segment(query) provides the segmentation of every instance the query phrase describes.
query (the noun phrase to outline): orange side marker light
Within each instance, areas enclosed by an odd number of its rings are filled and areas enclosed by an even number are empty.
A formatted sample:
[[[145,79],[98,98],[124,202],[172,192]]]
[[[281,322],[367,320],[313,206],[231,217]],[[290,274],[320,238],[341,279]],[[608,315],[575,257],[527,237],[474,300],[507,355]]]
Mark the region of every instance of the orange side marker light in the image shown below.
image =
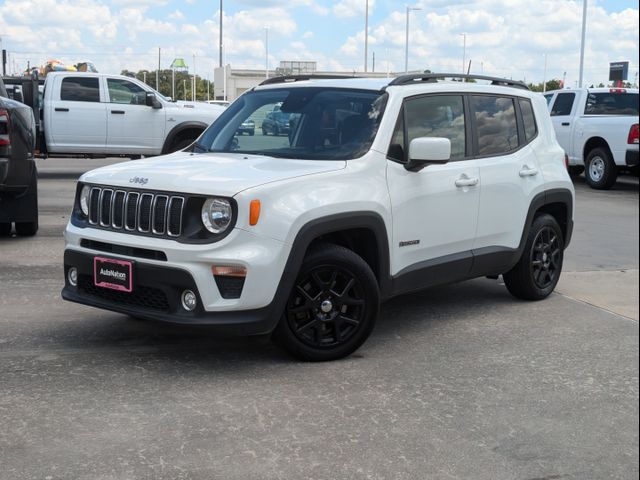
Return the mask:
[[[251,226],[255,226],[258,222],[260,215],[261,208],[261,204],[260,200],[252,200],[250,203],[250,224]]]

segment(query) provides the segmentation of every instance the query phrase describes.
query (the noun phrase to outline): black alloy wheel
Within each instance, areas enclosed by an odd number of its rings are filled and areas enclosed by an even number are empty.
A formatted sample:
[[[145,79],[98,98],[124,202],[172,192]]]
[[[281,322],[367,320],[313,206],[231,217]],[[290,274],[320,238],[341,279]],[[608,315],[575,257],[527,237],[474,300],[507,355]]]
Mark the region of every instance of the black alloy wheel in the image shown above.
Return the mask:
[[[527,300],[540,300],[545,298],[553,292],[559,280],[562,270],[564,251],[564,238],[561,230],[555,218],[547,213],[536,216],[532,222],[522,254],[517,264],[508,272],[503,275],[504,282],[510,293],[517,298]]]
[[[273,339],[292,355],[302,360],[313,361],[333,360],[347,356],[358,348],[366,339],[372,331],[379,309],[379,293],[376,279],[368,264],[354,252],[340,246],[327,244],[314,249],[305,259],[287,302],[285,311],[274,333]]]
[[[297,338],[304,343],[312,347],[318,348],[335,346],[349,339],[357,330],[363,321],[364,307],[365,303],[363,289],[358,279],[350,271],[330,265],[322,265],[307,273],[303,278],[299,279],[289,300],[286,313],[289,326]]]
[[[538,288],[545,289],[554,283],[559,275],[561,270],[561,260],[562,250],[560,246],[559,237],[552,228],[547,226],[540,230],[535,238],[531,252],[531,268],[534,282]]]

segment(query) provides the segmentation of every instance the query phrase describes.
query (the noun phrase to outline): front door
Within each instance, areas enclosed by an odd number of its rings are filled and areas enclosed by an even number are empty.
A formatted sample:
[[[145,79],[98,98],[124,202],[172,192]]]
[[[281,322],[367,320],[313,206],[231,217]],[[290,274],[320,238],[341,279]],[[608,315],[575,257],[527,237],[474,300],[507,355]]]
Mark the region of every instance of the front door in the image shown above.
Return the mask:
[[[469,158],[466,119],[463,97],[459,95],[428,95],[405,99],[388,152],[387,181],[391,200],[393,217],[392,274],[397,277],[410,272],[415,288],[432,283],[432,279],[426,278],[418,272],[437,272],[432,267],[450,265],[444,271],[444,275],[452,275],[453,279],[464,276],[470,270],[472,261],[471,252],[476,231],[479,199],[479,171],[476,160]],[[444,137],[450,139],[452,148],[451,161],[442,165],[430,165],[417,172],[407,171],[404,164],[408,159],[408,148],[411,140],[420,137]],[[411,285],[405,285],[401,290],[413,289]]]
[[[165,120],[165,109],[155,109],[146,105],[146,91],[138,85],[126,79],[106,78],[108,96],[107,117],[107,148],[110,153],[127,153],[150,154],[157,153],[161,150],[164,136]]]

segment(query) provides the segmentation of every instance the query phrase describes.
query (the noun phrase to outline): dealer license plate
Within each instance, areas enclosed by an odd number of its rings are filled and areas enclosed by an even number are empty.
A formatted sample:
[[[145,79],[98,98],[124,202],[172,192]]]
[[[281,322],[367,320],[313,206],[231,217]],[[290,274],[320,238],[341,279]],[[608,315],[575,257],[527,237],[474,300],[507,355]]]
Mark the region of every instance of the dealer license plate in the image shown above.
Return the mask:
[[[133,262],[129,261],[119,260],[101,257],[94,257],[94,284],[98,287],[106,288],[126,292],[132,292],[133,288],[133,280],[132,276],[133,266]]]

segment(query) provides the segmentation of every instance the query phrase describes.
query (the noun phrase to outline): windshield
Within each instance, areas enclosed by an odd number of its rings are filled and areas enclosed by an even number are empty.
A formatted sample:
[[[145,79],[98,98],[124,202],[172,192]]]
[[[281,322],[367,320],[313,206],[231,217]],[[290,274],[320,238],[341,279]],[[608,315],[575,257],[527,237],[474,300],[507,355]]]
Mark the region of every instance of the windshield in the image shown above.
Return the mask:
[[[281,158],[327,160],[345,160],[362,156],[368,151],[375,136],[382,117],[387,95],[381,92],[345,89],[332,89],[313,87],[294,87],[290,88],[260,90],[246,93],[237,100],[206,130],[194,147],[194,152],[221,152],[264,155]],[[256,125],[252,131],[239,130],[239,126],[251,120]]]

